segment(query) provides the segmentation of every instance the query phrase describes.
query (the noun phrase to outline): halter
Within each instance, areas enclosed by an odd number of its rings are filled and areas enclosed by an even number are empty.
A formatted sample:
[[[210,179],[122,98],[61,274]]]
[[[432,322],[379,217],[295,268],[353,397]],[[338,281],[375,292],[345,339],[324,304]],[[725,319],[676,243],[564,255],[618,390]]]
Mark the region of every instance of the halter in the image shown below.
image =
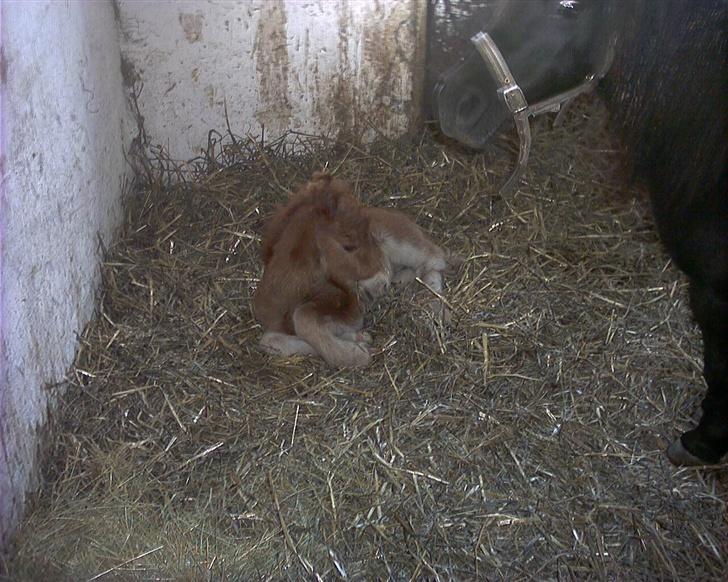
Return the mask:
[[[531,146],[531,135],[529,117],[549,112],[559,112],[554,123],[555,128],[562,123],[565,111],[577,96],[593,90],[597,83],[606,75],[614,59],[614,49],[616,42],[616,34],[611,37],[602,65],[596,73],[589,75],[578,86],[529,106],[525,96],[510,70],[505,59],[490,35],[484,32],[479,32],[470,39],[485,62],[490,73],[499,86],[497,91],[513,118],[518,132],[520,144],[517,166],[500,191],[501,193],[510,192],[517,186],[527,165]]]

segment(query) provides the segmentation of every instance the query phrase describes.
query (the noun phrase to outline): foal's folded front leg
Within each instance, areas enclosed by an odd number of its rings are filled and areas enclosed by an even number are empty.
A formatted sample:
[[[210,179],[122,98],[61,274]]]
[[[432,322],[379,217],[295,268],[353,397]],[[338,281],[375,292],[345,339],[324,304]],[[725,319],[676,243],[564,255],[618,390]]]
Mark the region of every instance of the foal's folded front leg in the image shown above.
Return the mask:
[[[368,347],[368,334],[358,331],[361,325],[361,316],[357,305],[351,303],[337,312],[336,307],[341,306],[340,302],[329,296],[307,302],[296,309],[293,315],[293,321],[296,334],[310,344],[326,362],[335,367],[360,367],[369,365],[371,358]]]
[[[260,343],[263,348],[267,353],[284,356],[301,355],[307,356],[312,355],[317,355],[318,353],[309,343],[299,337],[278,332],[266,331],[261,338]]]
[[[370,334],[364,331],[360,330],[351,329],[347,329],[336,334],[345,341],[348,341],[367,346],[372,343],[372,338]]]

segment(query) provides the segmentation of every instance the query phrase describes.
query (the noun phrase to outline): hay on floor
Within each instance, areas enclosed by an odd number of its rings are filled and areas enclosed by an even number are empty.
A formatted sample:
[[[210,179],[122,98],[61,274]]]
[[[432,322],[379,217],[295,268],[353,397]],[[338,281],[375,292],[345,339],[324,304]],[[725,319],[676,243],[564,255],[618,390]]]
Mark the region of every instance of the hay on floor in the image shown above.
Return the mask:
[[[298,134],[268,145],[249,139],[211,139],[209,152],[183,171],[173,163],[149,172],[150,184],[130,202],[124,234],[105,259],[98,317],[86,328],[62,403],[44,488],[20,531],[10,573],[18,579],[134,579],[145,580],[324,579],[719,579],[727,572],[726,471],[672,468],[662,453],[667,443],[688,426],[703,393],[699,335],[689,316],[685,282],[661,249],[643,200],[620,173],[620,150],[608,133],[605,111],[594,99],[582,99],[556,130],[545,117],[535,123],[531,164],[519,192],[502,198],[497,190],[511,172],[517,146],[510,133],[488,152],[477,154],[435,141],[429,132],[415,143],[383,140],[367,148]],[[256,252],[265,216],[298,184],[323,167],[352,182],[364,202],[406,210],[444,246],[467,260],[446,283],[454,318],[448,328],[431,319],[412,292],[393,293],[375,305],[366,318],[377,351],[370,368],[336,372],[314,358],[271,358],[258,348],[260,329],[250,313],[250,299],[262,269]]]

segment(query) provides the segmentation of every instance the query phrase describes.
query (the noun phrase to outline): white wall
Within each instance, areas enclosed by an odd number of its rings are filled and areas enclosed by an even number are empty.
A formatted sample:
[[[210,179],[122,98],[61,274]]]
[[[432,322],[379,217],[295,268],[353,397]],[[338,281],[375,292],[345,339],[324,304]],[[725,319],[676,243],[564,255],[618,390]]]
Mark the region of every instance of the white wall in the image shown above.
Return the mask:
[[[2,2],[2,60],[0,67],[2,98],[2,186],[0,204],[0,231],[2,250],[0,257],[0,317],[2,335],[0,381],[0,547],[5,545],[9,528],[22,509],[27,488],[36,480],[36,456],[43,424],[55,392],[43,387],[61,380],[72,363],[76,347],[76,334],[81,332],[93,310],[95,289],[99,280],[99,236],[108,244],[120,219],[121,179],[127,170],[123,156],[122,125],[126,111],[120,68],[120,53],[113,5],[109,2],[44,1]]]
[[[266,136],[273,139],[289,129],[310,133],[333,135],[366,129],[365,118],[387,136],[399,135],[418,123],[425,52],[426,0],[252,0],[220,2],[210,0],[170,1],[120,0],[122,51],[144,83],[140,102],[150,143],[164,145],[174,159],[190,159],[206,144],[210,128],[225,132],[224,102],[234,133],[259,135],[264,124]],[[369,130],[364,139],[374,137],[374,130]]]

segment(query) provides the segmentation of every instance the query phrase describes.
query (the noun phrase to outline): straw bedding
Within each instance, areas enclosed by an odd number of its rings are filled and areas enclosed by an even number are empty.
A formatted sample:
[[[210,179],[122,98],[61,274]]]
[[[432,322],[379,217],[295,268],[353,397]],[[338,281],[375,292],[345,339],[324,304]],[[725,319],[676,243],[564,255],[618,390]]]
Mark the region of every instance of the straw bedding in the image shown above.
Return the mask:
[[[518,193],[497,195],[515,160],[516,140],[509,132],[488,152],[473,154],[426,133],[413,142],[380,140],[368,147],[293,133],[275,143],[212,133],[206,153],[183,168],[158,155],[147,166],[146,183],[129,202],[123,234],[106,256],[97,318],[85,329],[58,413],[43,488],[20,532],[8,572],[16,579],[228,580],[333,579],[721,579],[728,569],[727,487],[726,466],[704,470],[672,468],[662,453],[668,441],[689,424],[703,392],[699,335],[689,315],[685,282],[660,248],[643,196],[623,178],[618,144],[610,137],[605,111],[595,99],[582,99],[557,129],[545,117],[534,123],[533,159]],[[250,312],[250,300],[261,270],[256,248],[266,215],[315,170],[326,169],[352,182],[364,203],[398,208],[411,214],[439,243],[466,260],[445,282],[453,319],[448,325],[428,315],[419,286],[392,293],[370,308],[366,321],[376,349],[371,367],[355,371],[332,371],[320,359],[268,357],[257,345],[261,332]]]

